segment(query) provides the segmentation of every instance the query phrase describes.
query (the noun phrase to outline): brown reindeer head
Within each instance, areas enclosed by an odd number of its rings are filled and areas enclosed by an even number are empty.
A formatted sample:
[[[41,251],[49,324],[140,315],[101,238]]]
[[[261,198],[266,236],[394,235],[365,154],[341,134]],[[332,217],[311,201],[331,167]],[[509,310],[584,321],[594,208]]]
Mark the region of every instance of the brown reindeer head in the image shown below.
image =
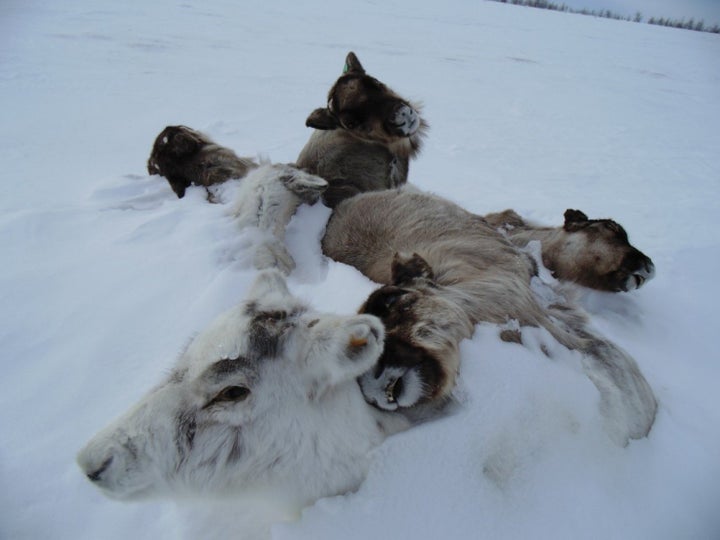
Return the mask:
[[[591,288],[613,292],[628,291],[638,288],[654,276],[655,270],[652,260],[630,244],[627,233],[621,225],[610,219],[589,219],[582,211],[569,209],[564,213],[565,221],[560,237],[561,241],[543,250],[544,263],[558,278],[570,280]]]
[[[326,108],[318,108],[310,114],[306,121],[306,126],[321,130],[341,129],[363,141],[379,143],[391,147],[391,151],[408,156],[418,151],[427,125],[420,115],[419,107],[400,97],[383,83],[367,74],[354,53],[350,52],[347,56],[343,73],[330,90]]]
[[[148,174],[164,176],[178,197],[182,199],[187,188],[193,185],[209,186],[221,183],[231,178],[241,178],[258,165],[252,159],[239,157],[231,150],[215,143],[208,137],[202,133],[185,126],[167,126],[156,138],[147,164]]]
[[[392,283],[373,292],[360,309],[360,313],[372,314],[380,318],[385,326],[386,334],[383,354],[374,369],[362,376],[359,380],[364,396],[369,403],[386,410],[411,407],[447,396],[456,379],[459,362],[458,343],[472,332],[473,325],[454,298],[452,290],[436,285],[432,270],[426,261],[416,253],[409,257],[396,254],[392,267]]]

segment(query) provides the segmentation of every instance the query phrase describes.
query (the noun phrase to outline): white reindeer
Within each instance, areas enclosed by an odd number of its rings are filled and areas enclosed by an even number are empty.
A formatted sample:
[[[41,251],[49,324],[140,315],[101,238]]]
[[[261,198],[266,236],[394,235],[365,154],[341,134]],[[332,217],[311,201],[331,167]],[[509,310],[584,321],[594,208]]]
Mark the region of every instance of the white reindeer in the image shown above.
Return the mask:
[[[126,500],[158,495],[228,495],[259,494],[298,508],[319,498],[355,490],[366,474],[371,450],[387,436],[409,427],[403,415],[384,412],[366,404],[355,378],[373,367],[382,351],[384,330],[377,317],[366,315],[340,316],[316,313],[290,293],[281,274],[275,270],[260,273],[246,300],[218,318],[190,344],[166,381],[151,391],[130,410],[90,440],[76,459],[88,478],[109,497]]]

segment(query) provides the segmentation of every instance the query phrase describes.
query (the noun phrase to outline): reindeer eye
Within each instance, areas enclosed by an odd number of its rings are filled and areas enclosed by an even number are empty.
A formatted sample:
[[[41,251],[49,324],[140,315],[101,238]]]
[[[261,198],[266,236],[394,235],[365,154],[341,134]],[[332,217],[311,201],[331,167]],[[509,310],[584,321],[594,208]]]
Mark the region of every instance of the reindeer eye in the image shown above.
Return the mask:
[[[248,388],[241,386],[230,386],[225,388],[215,397],[214,402],[225,401],[229,401],[236,402],[243,401],[250,395],[250,391]]]
[[[266,321],[274,323],[287,319],[287,313],[284,311],[273,311],[271,312],[266,312],[262,314],[262,318]]]

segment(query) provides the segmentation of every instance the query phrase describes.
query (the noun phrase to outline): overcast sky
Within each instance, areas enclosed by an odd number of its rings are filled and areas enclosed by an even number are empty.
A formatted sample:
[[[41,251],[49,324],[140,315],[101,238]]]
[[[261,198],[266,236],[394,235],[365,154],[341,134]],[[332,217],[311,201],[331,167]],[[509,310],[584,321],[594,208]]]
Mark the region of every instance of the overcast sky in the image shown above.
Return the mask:
[[[554,2],[560,4],[564,3],[572,8],[577,9],[609,10],[620,15],[633,15],[639,11],[643,16],[643,21],[647,21],[651,17],[660,18],[683,19],[688,20],[692,17],[695,21],[704,20],[707,25],[720,24],[720,0],[554,0]]]

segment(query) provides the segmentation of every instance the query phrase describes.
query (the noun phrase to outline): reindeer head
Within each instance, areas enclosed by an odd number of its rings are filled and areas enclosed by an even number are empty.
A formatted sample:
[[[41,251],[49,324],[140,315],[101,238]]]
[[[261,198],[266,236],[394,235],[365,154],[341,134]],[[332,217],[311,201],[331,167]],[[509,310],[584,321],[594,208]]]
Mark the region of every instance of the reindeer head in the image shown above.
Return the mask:
[[[420,115],[419,107],[400,97],[383,83],[367,74],[354,53],[350,52],[347,56],[343,73],[330,90],[326,108],[319,108],[312,112],[305,122],[307,126],[322,130],[341,129],[361,140],[391,146],[396,151],[406,146],[405,156],[418,151],[427,125]]]
[[[262,272],[245,302],[219,317],[190,344],[166,382],[153,390],[128,412],[94,437],[77,456],[79,465],[90,480],[112,498],[135,499],[151,495],[245,493],[255,490],[276,490],[302,499],[330,495],[356,486],[362,478],[363,455],[380,440],[367,440],[367,433],[377,429],[376,419],[363,417],[363,410],[369,411],[354,379],[374,365],[382,350],[383,328],[378,318],[367,315],[344,317],[315,313],[290,294],[279,272]],[[348,445],[358,454],[345,462],[341,458]],[[329,466],[327,456],[333,456],[334,469]]]
[[[231,150],[215,143],[206,135],[187,126],[167,126],[155,139],[152,151],[147,163],[147,170],[150,175],[159,175],[165,177],[178,198],[184,197],[186,189],[192,185],[210,186],[224,182],[231,178],[242,178],[253,168],[257,167],[257,163],[248,158],[240,158]]]
[[[153,156],[162,153],[170,155],[176,158],[181,158],[196,154],[202,147],[210,144],[214,144],[208,137],[200,132],[185,126],[178,125],[176,126],[168,126],[161,131],[154,141],[153,148],[148,164],[148,170],[149,174],[162,174],[160,164],[155,162]]]
[[[435,282],[432,270],[426,261],[416,253],[409,257],[396,254],[392,267],[392,283],[373,292],[360,309],[360,313],[374,314],[382,320],[386,330],[385,347],[381,357],[375,368],[360,378],[360,384],[366,400],[377,407],[387,410],[410,407],[447,396],[455,382],[459,363],[458,343],[472,333],[473,325],[461,308],[461,304],[451,289],[440,286]]]
[[[548,249],[547,257],[543,253],[544,262],[558,277],[574,281],[588,287],[613,292],[632,290],[638,288],[654,276],[655,270],[652,260],[630,244],[627,233],[621,225],[610,219],[589,219],[582,211],[569,209],[565,213],[565,222],[560,236],[561,242]]]
[[[205,145],[213,144],[211,140],[201,133],[185,126],[168,126],[159,133],[154,142],[152,151],[147,163],[147,170],[150,175],[158,175],[166,177],[172,188],[181,199],[184,195],[186,189],[193,183],[194,179],[191,171],[187,171],[181,165],[198,154]]]

